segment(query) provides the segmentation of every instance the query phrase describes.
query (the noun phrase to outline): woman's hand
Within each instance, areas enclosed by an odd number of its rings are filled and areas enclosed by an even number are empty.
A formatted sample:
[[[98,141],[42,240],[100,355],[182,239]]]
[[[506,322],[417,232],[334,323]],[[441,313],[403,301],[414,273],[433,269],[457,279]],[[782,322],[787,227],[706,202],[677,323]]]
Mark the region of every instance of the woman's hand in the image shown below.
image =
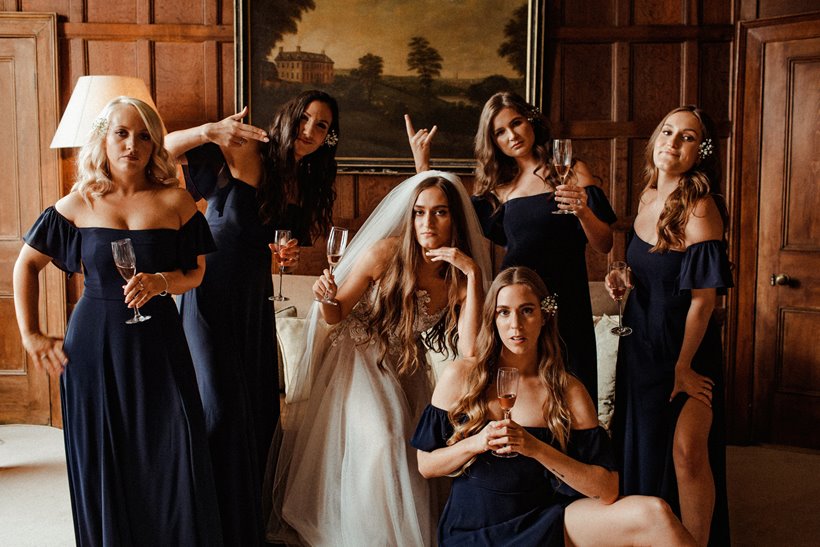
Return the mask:
[[[274,260],[274,267],[276,268],[276,272],[278,273],[280,266],[286,270],[295,267],[299,260],[301,251],[297,239],[291,239],[277,252],[275,243],[269,244]]]
[[[416,172],[418,173],[429,170],[430,153],[432,140],[437,131],[437,126],[434,126],[429,132],[426,128],[415,131],[409,115],[405,114],[405,120],[408,139],[413,155]]]
[[[218,122],[211,123],[205,125],[204,129],[207,140],[222,147],[236,147],[244,145],[250,140],[255,140],[268,143],[269,139],[265,130],[240,121],[248,115],[248,107],[246,106],[240,112],[230,116]]]
[[[619,273],[614,270],[609,272],[605,277],[604,281],[607,291],[612,299],[615,300],[622,299],[625,295],[627,291],[633,289],[631,268],[627,267],[626,272],[626,288],[617,289],[618,284],[613,281],[618,277]]]
[[[680,393],[686,393],[691,397],[702,402],[711,408],[712,404],[712,392],[714,385],[714,381],[710,378],[701,375],[692,370],[690,366],[677,365],[675,369],[675,377],[674,386],[669,400],[671,401]]]
[[[167,293],[168,285],[164,279],[159,274],[143,273],[141,272],[132,277],[123,288],[123,292],[125,296],[125,302],[129,308],[142,307],[155,296],[159,295],[163,292]]]
[[[556,201],[559,209],[568,210],[577,215],[587,208],[587,194],[583,187],[575,185],[569,185],[563,184],[557,186],[555,192]]]
[[[478,274],[478,267],[472,258],[467,255],[457,248],[453,247],[441,247],[436,249],[432,249],[425,251],[425,255],[434,262],[443,261],[450,263],[466,275],[474,274]]]
[[[469,450],[476,455],[497,448],[490,442],[496,439],[497,423],[492,421],[487,423],[482,430],[465,440],[471,443]]]
[[[335,299],[338,288],[335,282],[335,278],[328,268],[323,271],[322,276],[317,279],[312,288],[315,299],[320,300],[328,299],[331,300]]]
[[[41,333],[36,333],[23,337],[23,346],[32,359],[36,367],[46,371],[51,376],[58,377],[64,370],[68,360],[63,350],[63,340],[47,336]]]
[[[536,447],[541,443],[534,437],[523,427],[510,419],[489,422],[492,427],[489,433],[490,440],[489,444],[491,448],[500,453],[507,453],[516,452],[526,456],[530,456],[534,455]]]

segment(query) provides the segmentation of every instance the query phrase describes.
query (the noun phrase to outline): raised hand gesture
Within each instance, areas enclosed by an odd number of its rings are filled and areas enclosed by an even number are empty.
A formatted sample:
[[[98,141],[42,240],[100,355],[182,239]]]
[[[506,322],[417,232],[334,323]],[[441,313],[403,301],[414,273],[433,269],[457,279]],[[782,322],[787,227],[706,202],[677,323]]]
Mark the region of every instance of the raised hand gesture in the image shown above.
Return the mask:
[[[433,138],[437,131],[435,124],[429,132],[426,128],[415,131],[409,115],[405,114],[405,120],[408,138],[409,143],[413,154],[414,162],[417,173],[429,170],[430,152],[431,145]]]

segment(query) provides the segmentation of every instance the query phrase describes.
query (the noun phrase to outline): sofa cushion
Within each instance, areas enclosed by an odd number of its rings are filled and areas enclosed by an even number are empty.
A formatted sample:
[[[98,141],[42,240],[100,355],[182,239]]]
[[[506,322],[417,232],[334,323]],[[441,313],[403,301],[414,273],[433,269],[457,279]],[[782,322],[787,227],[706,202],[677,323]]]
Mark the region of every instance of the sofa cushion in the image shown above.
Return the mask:
[[[597,400],[599,422],[605,429],[609,430],[615,399],[615,376],[619,337],[611,333],[610,329],[618,325],[617,318],[604,314],[603,316],[594,318],[597,353],[598,391],[598,402]]]

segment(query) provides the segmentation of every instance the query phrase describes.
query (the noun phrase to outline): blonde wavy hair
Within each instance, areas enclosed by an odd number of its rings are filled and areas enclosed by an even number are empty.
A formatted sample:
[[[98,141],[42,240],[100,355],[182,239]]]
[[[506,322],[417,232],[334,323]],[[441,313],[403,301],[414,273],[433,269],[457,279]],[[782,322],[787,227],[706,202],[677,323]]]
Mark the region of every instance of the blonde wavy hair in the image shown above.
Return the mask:
[[[540,277],[531,269],[524,267],[511,267],[500,272],[492,283],[485,300],[482,312],[482,320],[477,340],[475,365],[468,373],[464,384],[470,387],[453,409],[448,412],[449,419],[454,428],[454,433],[447,441],[448,447],[481,431],[488,421],[488,392],[495,379],[499,359],[503,345],[496,327],[496,308],[498,295],[501,289],[513,285],[523,285],[529,287],[539,303],[550,294]],[[559,345],[557,321],[556,316],[547,314],[538,339],[537,366],[538,376],[547,394],[542,411],[548,429],[563,451],[567,450],[572,420],[566,397],[568,378]],[[464,465],[456,475],[462,474],[474,462],[475,457]]]
[[[434,176],[420,182],[413,193],[399,240],[397,252],[392,256],[378,285],[378,293],[370,313],[369,324],[369,340],[375,340],[380,350],[378,365],[381,369],[390,348],[390,341],[398,336],[401,353],[397,369],[399,375],[412,375],[426,364],[423,348],[414,329],[419,313],[415,295],[417,284],[416,271],[423,260],[421,248],[417,241],[414,223],[414,206],[420,194],[426,189],[437,188],[443,192],[447,199],[451,221],[451,237],[448,246],[458,248],[465,254],[472,257],[466,226],[465,214],[457,189],[447,178]],[[438,323],[422,335],[421,341],[436,352],[456,354],[460,289],[466,281],[464,274],[452,264],[443,261],[438,274],[445,280],[448,292],[448,309]]]
[[[721,168],[720,141],[717,135],[714,123],[707,113],[693,105],[686,105],[674,109],[667,114],[655,129],[646,146],[644,155],[645,163],[643,174],[646,184],[641,195],[651,189],[657,189],[658,169],[654,163],[654,146],[668,117],[678,112],[688,112],[694,115],[701,125],[701,143],[708,139],[711,140],[712,149],[710,154],[697,160],[690,170],[683,174],[678,181],[678,186],[667,198],[657,224],[658,242],[649,252],[663,252],[684,247],[685,241],[685,230],[687,222],[699,201],[708,196],[713,198],[722,218],[724,231],[728,223],[728,213],[724,197],[720,194]]]
[[[129,105],[136,109],[148,131],[153,145],[151,157],[146,167],[146,177],[151,182],[166,186],[176,186],[180,184],[176,176],[176,167],[164,146],[163,126],[159,116],[148,104],[136,98],[120,96],[107,103],[96,120],[88,141],[81,149],[77,161],[77,177],[71,191],[77,191],[87,203],[106,194],[113,189],[108,158],[106,151],[106,138],[110,130],[110,119],[114,109],[121,105]]]

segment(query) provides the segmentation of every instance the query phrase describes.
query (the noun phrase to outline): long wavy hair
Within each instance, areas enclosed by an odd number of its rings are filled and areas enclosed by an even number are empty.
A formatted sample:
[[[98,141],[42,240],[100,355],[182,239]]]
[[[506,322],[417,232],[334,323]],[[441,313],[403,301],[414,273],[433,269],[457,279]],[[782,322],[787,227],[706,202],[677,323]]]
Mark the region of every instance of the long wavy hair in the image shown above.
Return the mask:
[[[519,169],[516,161],[502,152],[496,143],[493,128],[495,118],[504,108],[510,108],[528,120],[534,129],[535,140],[532,152],[537,160],[539,169],[546,165],[550,168],[548,179],[553,186],[559,184],[557,176],[551,168],[550,133],[548,120],[538,109],[528,103],[520,96],[511,92],[499,92],[488,99],[483,108],[474,141],[474,152],[477,163],[474,195],[487,199],[497,208],[499,204],[497,199],[493,193],[496,189],[512,182],[519,175]]]
[[[513,285],[523,285],[529,287],[539,302],[550,295],[543,281],[533,270],[525,267],[512,267],[501,271],[494,280],[485,299],[482,314],[482,320],[477,339],[475,365],[468,373],[465,384],[469,388],[453,409],[448,412],[449,419],[454,428],[454,433],[447,441],[448,446],[480,432],[488,421],[488,393],[495,379],[503,344],[496,328],[496,310],[498,294],[503,288]],[[566,397],[568,378],[559,345],[557,320],[555,315],[542,312],[544,323],[539,336],[537,350],[537,366],[538,376],[547,394],[542,411],[548,430],[566,453],[571,426],[571,416]],[[473,463],[474,459],[466,463],[457,474],[462,473]]]
[[[324,143],[315,151],[297,162],[294,153],[294,145],[298,137],[301,119],[305,111],[312,102],[318,101],[327,105],[331,110],[332,118],[328,132],[340,137],[339,112],[337,101],[331,95],[319,90],[307,90],[287,102],[276,114],[268,130],[269,142],[260,147],[264,165],[264,176],[258,192],[259,214],[264,223],[268,223],[284,214],[290,199],[294,201],[309,213],[306,226],[297,227],[310,233],[311,239],[327,232],[332,224],[332,208],[335,197],[333,185],[337,171],[336,152],[338,146]]]
[[[399,375],[411,375],[424,366],[425,360],[422,348],[414,328],[419,314],[415,294],[417,287],[417,269],[423,261],[422,250],[418,243],[414,223],[414,206],[420,194],[426,189],[437,188],[443,192],[447,200],[451,222],[451,235],[448,246],[458,248],[465,254],[473,257],[467,234],[465,213],[456,187],[446,178],[435,176],[422,180],[416,188],[409,203],[405,221],[400,235],[397,252],[392,256],[378,285],[378,293],[370,313],[368,330],[371,340],[376,339],[380,354],[378,364],[381,369],[391,347],[391,338],[399,340],[400,355],[397,368]],[[423,334],[421,341],[435,351],[455,354],[458,335],[459,290],[467,280],[464,274],[452,264],[442,261],[439,274],[445,281],[448,292],[448,309],[436,325]]]
[[[686,105],[674,109],[667,114],[654,130],[645,149],[645,166],[642,174],[646,183],[641,195],[651,189],[657,189],[658,170],[654,162],[654,148],[661,131],[669,116],[678,112],[690,112],[699,121],[702,130],[701,143],[710,138],[712,149],[710,154],[697,160],[690,170],[681,175],[677,187],[667,198],[657,224],[658,241],[650,252],[663,252],[684,246],[686,223],[699,201],[708,196],[712,197],[722,217],[724,232],[728,224],[728,213],[725,200],[720,191],[722,174],[721,165],[720,142],[713,120],[706,112],[693,105]]]
[[[77,191],[88,204],[93,198],[98,198],[113,190],[109,161],[106,150],[106,138],[111,129],[110,122],[113,111],[121,105],[127,105],[136,109],[149,133],[152,143],[152,153],[144,171],[148,181],[165,186],[179,186],[174,162],[164,147],[164,137],[162,121],[156,111],[146,103],[136,98],[120,96],[107,103],[96,120],[87,142],[80,150],[77,161],[77,175],[71,191]]]

